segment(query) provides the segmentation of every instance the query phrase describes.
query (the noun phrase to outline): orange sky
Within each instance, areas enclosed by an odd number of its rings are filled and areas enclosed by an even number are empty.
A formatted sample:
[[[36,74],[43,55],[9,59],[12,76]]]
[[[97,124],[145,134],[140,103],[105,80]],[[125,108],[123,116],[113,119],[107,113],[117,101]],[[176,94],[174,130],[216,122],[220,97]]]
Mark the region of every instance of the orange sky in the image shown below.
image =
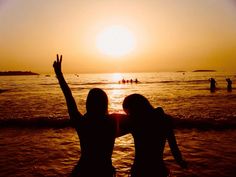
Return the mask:
[[[215,69],[221,71],[235,71],[236,65],[236,1],[232,0],[178,0],[174,1],[166,0],[121,0],[117,1],[113,0],[73,0],[52,0],[48,1],[28,0],[0,0],[0,70],[30,70],[35,72],[44,73],[53,72],[52,67],[52,63],[57,53],[63,54],[63,70],[65,73],[98,72],[109,72],[170,71],[183,70],[190,71],[196,69]],[[136,46],[134,50],[126,55],[118,57],[113,57],[100,53],[96,45],[96,38],[103,29],[113,25],[118,25],[126,27],[134,35],[136,42]]]

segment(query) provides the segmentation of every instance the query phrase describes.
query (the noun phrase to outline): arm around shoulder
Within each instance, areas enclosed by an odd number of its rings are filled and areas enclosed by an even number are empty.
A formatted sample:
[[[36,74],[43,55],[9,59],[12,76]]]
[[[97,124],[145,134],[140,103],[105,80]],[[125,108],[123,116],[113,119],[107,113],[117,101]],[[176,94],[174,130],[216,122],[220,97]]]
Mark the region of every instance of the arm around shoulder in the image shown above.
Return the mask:
[[[114,113],[109,116],[114,120],[116,128],[116,137],[120,137],[125,135],[129,133],[131,133],[130,119],[129,119],[127,115],[123,114],[120,114]]]

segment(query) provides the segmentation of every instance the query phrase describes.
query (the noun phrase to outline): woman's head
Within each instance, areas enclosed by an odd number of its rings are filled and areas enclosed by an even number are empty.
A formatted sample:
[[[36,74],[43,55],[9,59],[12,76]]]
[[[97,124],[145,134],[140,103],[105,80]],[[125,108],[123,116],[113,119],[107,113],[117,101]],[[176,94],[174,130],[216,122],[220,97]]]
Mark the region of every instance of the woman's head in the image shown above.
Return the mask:
[[[94,88],[90,90],[87,97],[86,104],[87,113],[97,115],[103,115],[107,114],[108,110],[108,98],[105,92],[101,89],[98,88]]]
[[[143,96],[139,94],[131,94],[124,99],[123,104],[123,108],[126,113],[130,115],[138,115],[136,116],[142,115],[148,113],[154,109],[147,99]]]

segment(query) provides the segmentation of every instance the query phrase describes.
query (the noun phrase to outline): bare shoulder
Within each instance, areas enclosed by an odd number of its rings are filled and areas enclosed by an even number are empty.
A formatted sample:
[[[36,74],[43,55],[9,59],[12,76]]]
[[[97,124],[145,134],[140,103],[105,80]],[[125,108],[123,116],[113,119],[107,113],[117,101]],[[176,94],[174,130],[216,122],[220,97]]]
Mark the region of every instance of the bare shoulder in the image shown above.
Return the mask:
[[[161,120],[167,124],[171,124],[172,122],[172,118],[173,120],[172,116],[166,113],[165,112],[163,108],[162,107],[159,107],[155,108],[155,113]]]
[[[161,115],[159,116],[164,116],[165,113],[162,107],[158,107],[154,109],[156,114]]]

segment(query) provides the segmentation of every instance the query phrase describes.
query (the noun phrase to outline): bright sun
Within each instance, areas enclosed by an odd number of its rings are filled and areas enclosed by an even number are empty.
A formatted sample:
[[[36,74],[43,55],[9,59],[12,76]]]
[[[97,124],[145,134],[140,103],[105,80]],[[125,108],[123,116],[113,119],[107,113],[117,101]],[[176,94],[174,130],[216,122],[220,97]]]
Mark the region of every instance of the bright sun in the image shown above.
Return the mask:
[[[98,34],[96,42],[97,47],[100,51],[103,54],[115,57],[119,57],[127,54],[131,52],[135,47],[135,39],[133,33],[131,32],[126,28],[122,26],[110,26],[102,31],[100,34]]]

